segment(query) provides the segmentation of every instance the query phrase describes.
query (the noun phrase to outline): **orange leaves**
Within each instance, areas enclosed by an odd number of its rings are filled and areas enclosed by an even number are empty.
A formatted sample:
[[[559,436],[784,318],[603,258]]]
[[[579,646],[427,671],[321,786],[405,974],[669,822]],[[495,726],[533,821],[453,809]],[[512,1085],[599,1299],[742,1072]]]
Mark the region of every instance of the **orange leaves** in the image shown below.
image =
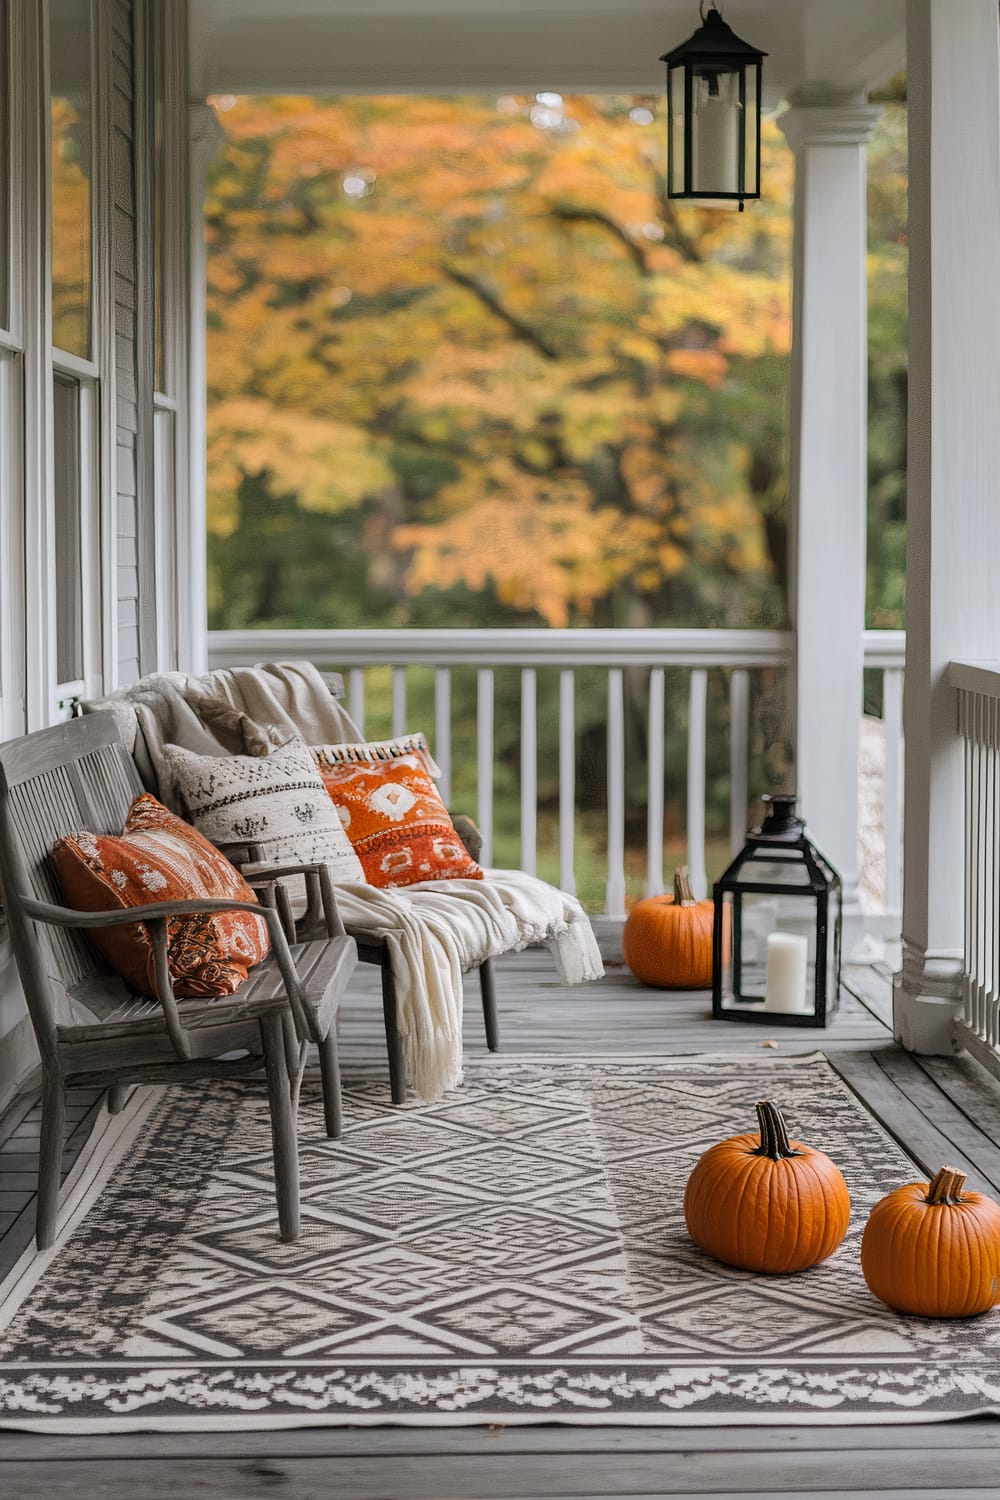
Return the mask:
[[[220,117],[230,143],[214,170],[207,199],[210,525],[222,537],[238,524],[241,484],[251,477],[272,497],[293,497],[299,513],[357,514],[358,572],[386,574],[392,600],[430,588],[493,591],[505,610],[560,625],[595,619],[617,594],[672,601],[671,582],[720,567],[768,577],[763,531],[749,487],[752,445],[736,446],[738,404],[753,399],[746,377],[756,359],[787,352],[790,153],[771,126],[765,131],[768,200],[743,216],[674,208],[662,201],[663,133],[656,100],[506,97],[226,99]],[[368,569],[364,547],[382,553],[379,569]]]

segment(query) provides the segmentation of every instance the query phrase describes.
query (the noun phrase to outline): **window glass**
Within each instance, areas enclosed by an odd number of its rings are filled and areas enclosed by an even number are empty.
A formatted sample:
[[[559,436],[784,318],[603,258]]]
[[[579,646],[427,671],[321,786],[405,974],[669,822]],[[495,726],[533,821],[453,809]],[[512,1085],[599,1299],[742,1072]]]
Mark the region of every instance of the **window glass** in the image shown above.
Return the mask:
[[[52,335],[55,346],[88,359],[91,351],[91,121],[90,0],[50,0],[50,52],[52,183]]]
[[[80,389],[77,381],[56,375],[53,387],[56,604],[57,675],[59,684],[77,681],[84,675],[83,642],[80,440]]]

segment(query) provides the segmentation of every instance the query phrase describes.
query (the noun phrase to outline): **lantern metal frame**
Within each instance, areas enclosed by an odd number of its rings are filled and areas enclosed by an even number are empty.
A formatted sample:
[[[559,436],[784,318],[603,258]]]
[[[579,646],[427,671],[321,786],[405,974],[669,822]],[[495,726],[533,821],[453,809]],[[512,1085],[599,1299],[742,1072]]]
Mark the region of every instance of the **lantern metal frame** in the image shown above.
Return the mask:
[[[694,201],[735,202],[742,213],[744,201],[760,199],[761,157],[761,99],[762,61],[768,54],[750,45],[736,35],[725,21],[713,0],[707,14],[702,0],[698,9],[703,24],[685,41],[661,56],[660,60],[666,64],[667,86],[667,198]],[[693,187],[694,83],[696,77],[735,73],[739,79],[737,177],[737,191],[698,189]],[[683,119],[684,136],[683,185],[675,183],[675,128],[674,71],[683,66],[684,82]],[[747,73],[752,68],[755,76],[754,182],[747,184]]]
[[[739,1022],[765,1022],[769,1026],[825,1027],[839,1007],[842,947],[843,900],[841,875],[806,835],[804,820],[795,815],[795,795],[764,796],[766,812],[762,825],[749,831],[746,844],[713,887],[714,903],[712,1009],[713,1018]],[[802,900],[813,897],[816,903],[814,964],[810,1011],[786,1012],[764,1009],[765,995],[742,995],[742,895],[756,895]],[[772,866],[786,864],[806,870],[806,883],[739,879],[740,872],[755,860]],[[727,905],[732,914],[727,940],[731,946],[732,994],[727,1004],[722,991]],[[832,942],[832,994],[827,994],[827,976]]]

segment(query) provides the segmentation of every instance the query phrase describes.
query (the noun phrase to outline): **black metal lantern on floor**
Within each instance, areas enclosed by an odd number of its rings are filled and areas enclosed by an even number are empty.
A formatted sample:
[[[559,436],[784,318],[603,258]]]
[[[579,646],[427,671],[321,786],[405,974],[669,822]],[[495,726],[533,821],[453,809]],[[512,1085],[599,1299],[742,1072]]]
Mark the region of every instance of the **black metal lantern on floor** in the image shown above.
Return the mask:
[[[807,837],[803,820],[795,815],[795,796],[764,797],[766,812],[762,826],[749,831],[746,844],[714,887],[713,1017],[728,1021],[765,1021],[769,1027],[784,1025],[823,1027],[838,1008],[842,927],[842,889],[840,875]]]
[[[699,9],[703,24],[689,39],[662,56],[667,68],[668,124],[668,157],[667,186],[669,198],[710,200],[718,206],[743,208],[744,200],[760,198],[761,63],[765,54],[737,37],[713,3],[706,16],[703,3]]]

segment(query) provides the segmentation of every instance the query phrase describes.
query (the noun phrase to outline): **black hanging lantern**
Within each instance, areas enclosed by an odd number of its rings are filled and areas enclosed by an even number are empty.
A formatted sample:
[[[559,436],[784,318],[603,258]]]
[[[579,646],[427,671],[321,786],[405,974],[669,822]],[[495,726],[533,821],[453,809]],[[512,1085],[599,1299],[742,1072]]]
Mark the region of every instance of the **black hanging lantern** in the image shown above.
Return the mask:
[[[824,1027],[838,1006],[842,925],[842,892],[840,875],[806,836],[804,821],[795,815],[795,796],[765,797],[766,813],[763,824],[748,834],[746,844],[714,887],[713,1017],[724,1020],[765,1022],[770,1027],[784,1025]]]
[[[713,3],[706,16],[703,3],[699,9],[703,24],[689,39],[661,57],[667,68],[668,124],[668,198],[710,200],[721,206],[743,208],[744,200],[760,198],[761,62],[765,54],[737,37]]]

